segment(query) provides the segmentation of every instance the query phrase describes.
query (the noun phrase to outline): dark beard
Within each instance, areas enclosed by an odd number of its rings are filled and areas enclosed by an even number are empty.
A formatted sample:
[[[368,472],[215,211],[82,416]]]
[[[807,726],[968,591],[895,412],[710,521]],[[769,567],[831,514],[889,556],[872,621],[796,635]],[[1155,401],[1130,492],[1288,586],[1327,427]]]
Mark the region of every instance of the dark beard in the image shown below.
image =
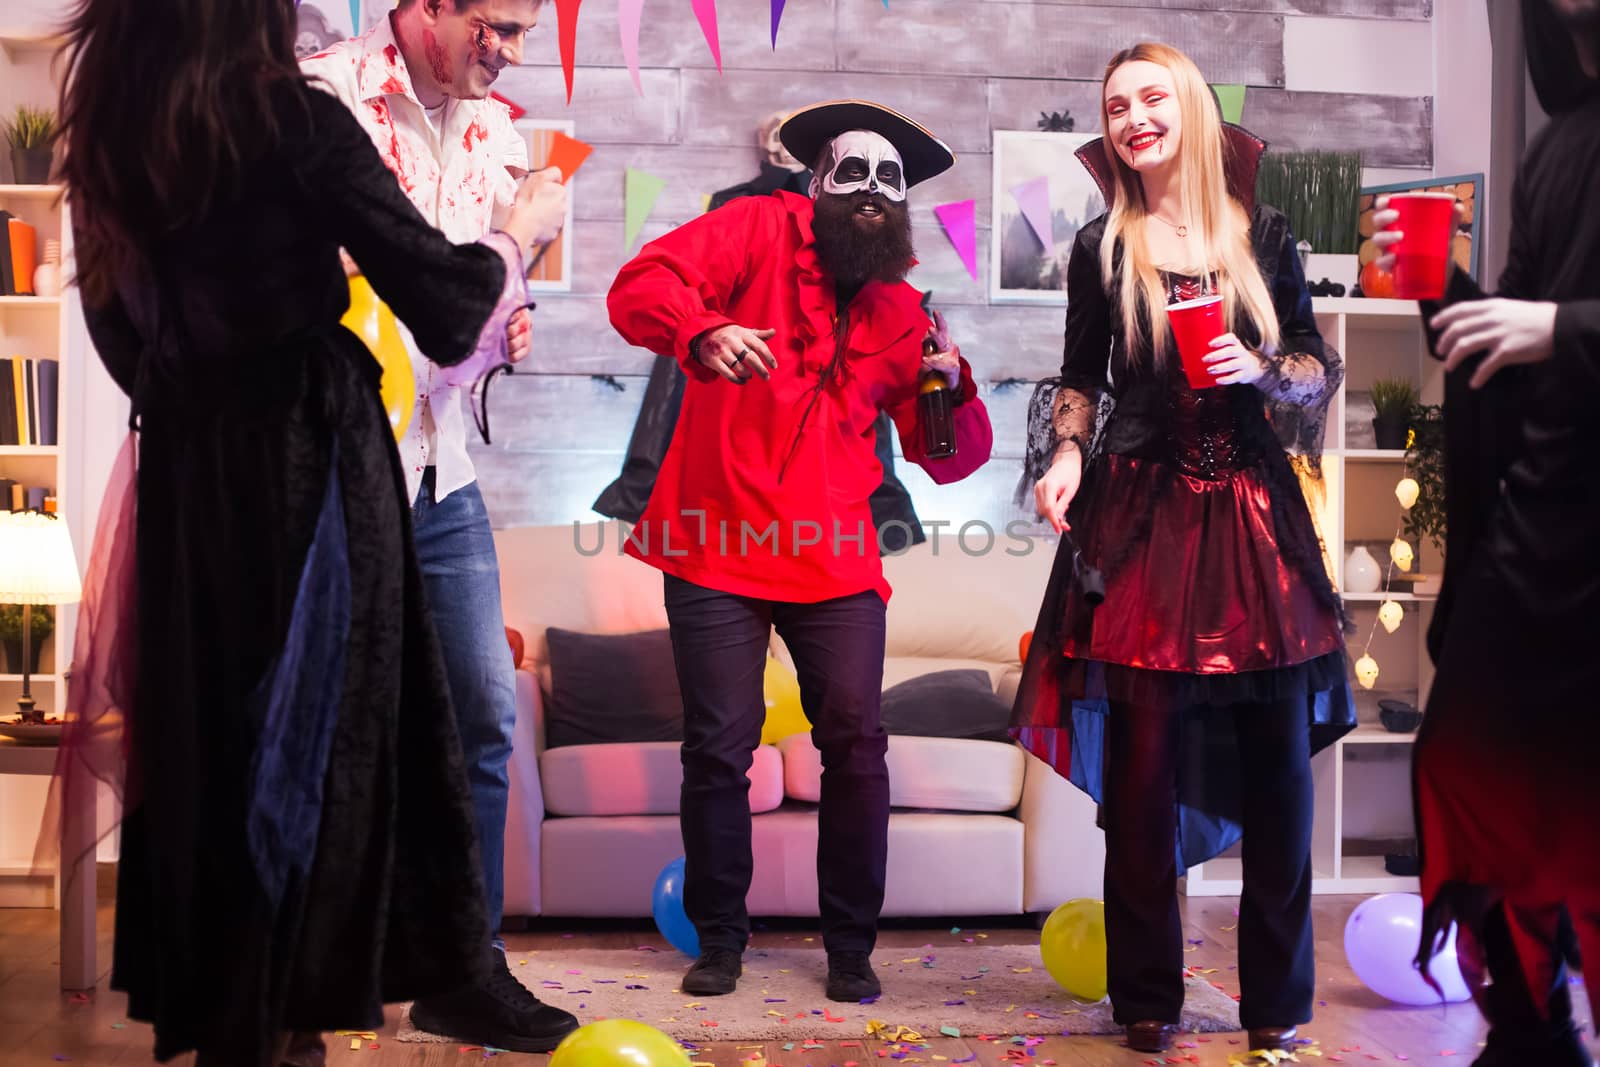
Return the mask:
[[[859,192],[845,195],[821,193],[815,202],[813,229],[817,254],[822,264],[841,287],[857,288],[869,281],[893,282],[902,280],[912,265],[914,254],[908,210],[905,202],[892,202],[877,194]],[[883,212],[882,223],[869,223],[855,215],[857,208],[870,198]]]

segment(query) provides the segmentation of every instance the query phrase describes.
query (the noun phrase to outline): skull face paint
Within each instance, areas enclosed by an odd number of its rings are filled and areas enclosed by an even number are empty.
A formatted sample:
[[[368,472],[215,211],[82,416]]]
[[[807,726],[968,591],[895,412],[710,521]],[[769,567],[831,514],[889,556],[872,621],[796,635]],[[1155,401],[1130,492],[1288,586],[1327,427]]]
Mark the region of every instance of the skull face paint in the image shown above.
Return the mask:
[[[847,195],[858,192],[877,194],[892,202],[903,202],[907,196],[901,157],[892,144],[878,133],[853,129],[831,140],[824,150],[811,185],[810,193],[814,199],[822,192],[837,195]]]

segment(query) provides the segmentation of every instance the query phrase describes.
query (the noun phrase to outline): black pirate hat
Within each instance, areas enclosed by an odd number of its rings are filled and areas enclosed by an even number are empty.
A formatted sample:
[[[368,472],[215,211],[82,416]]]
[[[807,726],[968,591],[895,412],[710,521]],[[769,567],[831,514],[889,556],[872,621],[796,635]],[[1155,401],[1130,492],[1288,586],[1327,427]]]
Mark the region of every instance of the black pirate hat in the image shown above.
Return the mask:
[[[823,150],[830,141],[849,130],[864,130],[879,134],[891,143],[900,154],[907,188],[944,172],[955,163],[955,155],[947,145],[918,123],[885,106],[863,100],[842,100],[814,104],[797,110],[784,122],[779,132],[780,141],[796,159],[814,169]]]

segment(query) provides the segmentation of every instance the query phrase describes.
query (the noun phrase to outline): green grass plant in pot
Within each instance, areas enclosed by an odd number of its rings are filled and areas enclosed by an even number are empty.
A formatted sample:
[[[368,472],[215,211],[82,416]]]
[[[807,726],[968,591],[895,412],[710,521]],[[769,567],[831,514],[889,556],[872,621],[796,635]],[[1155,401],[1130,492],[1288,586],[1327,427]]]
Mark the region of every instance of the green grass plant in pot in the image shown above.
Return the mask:
[[[1374,410],[1373,424],[1376,448],[1384,450],[1402,450],[1408,447],[1408,437],[1412,424],[1413,412],[1417,405],[1417,391],[1411,382],[1403,379],[1379,379],[1373,383],[1371,394]]]
[[[56,128],[55,114],[51,111],[22,105],[16,108],[11,118],[4,123],[5,136],[9,143],[14,177],[17,184],[45,184],[49,183]]]

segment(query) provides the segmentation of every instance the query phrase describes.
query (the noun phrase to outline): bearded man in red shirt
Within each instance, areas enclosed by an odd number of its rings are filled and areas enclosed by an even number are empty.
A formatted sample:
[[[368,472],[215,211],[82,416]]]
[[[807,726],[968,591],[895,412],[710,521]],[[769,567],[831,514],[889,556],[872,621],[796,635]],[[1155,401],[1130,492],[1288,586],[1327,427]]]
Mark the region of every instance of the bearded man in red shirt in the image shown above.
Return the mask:
[[[818,880],[829,999],[854,1002],[881,992],[870,962],[884,892],[889,804],[885,733],[879,718],[888,595],[867,500],[883,476],[874,449],[874,423],[881,409],[895,422],[905,456],[943,484],[965,478],[989,459],[993,433],[970,371],[936,312],[931,324],[916,290],[902,280],[914,262],[906,197],[908,188],[949,168],[955,155],[925,128],[885,107],[861,101],[837,101],[800,109],[780,129],[783,145],[815,173],[808,198],[789,193],[737,200],[646,245],[615,280],[607,302],[614,327],[631,343],[680,362],[689,377],[675,434],[643,517],[627,539],[626,551],[665,572],[665,597],[685,711],[681,819],[686,855],[685,907],[699,934],[700,954],[681,987],[695,997],[733,992],[750,927],[744,901],[753,875],[747,776],[764,722],[763,672],[772,627],[794,656],[804,705],[822,761]],[[925,447],[917,395],[924,375],[941,376],[952,393],[954,453],[933,459]]]

